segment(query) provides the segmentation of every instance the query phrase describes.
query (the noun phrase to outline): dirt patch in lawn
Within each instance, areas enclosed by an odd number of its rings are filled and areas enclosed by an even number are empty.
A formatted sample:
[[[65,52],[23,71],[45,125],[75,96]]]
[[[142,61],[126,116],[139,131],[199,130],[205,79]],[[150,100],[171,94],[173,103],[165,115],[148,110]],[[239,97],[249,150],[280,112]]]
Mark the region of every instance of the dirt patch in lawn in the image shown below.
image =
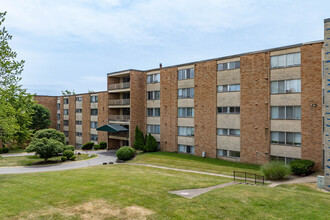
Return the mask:
[[[30,220],[35,219],[54,219],[58,218],[69,219],[80,219],[85,220],[96,219],[100,219],[100,220],[112,218],[117,219],[132,219],[143,220],[147,219],[147,216],[152,215],[154,212],[148,209],[138,206],[133,205],[128,207],[122,208],[112,205],[108,203],[104,200],[95,200],[74,206],[61,208],[50,208],[50,209],[38,212],[31,211],[30,213],[22,213],[19,217],[10,219],[17,219],[21,220],[26,219]]]

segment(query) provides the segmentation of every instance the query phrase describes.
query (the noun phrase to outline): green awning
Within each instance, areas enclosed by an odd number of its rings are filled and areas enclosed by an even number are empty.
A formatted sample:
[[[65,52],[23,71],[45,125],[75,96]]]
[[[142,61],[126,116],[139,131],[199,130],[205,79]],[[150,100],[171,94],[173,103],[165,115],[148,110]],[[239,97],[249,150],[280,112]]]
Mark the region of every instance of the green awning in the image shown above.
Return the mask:
[[[97,128],[96,130],[99,131],[104,131],[117,133],[118,132],[127,132],[128,130],[128,129],[118,124],[108,124]]]

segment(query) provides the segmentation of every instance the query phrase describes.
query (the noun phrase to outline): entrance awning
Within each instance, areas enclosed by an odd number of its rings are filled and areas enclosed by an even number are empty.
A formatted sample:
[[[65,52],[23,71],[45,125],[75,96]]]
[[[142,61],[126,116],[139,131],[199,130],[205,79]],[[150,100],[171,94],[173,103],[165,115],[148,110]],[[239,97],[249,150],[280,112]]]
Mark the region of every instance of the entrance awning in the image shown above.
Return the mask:
[[[96,130],[99,131],[104,131],[117,133],[120,132],[127,132],[128,130],[128,129],[118,124],[108,124],[97,128]]]

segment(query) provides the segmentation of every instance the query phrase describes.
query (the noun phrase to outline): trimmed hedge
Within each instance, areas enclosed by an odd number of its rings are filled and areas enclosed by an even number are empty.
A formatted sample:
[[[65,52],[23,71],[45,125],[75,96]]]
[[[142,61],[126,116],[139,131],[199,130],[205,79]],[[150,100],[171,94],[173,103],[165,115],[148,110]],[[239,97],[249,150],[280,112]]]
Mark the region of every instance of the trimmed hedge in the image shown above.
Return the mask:
[[[0,148],[0,154],[4,153],[2,154],[4,154],[9,152],[9,148],[5,147],[1,147],[3,148]]]
[[[74,152],[70,150],[66,150],[63,152],[63,156],[68,157],[66,158],[71,158],[74,154]]]
[[[61,161],[65,162],[67,159],[67,157],[66,156],[62,156],[61,159]]]
[[[75,149],[76,148],[72,145],[66,145],[65,147],[64,145],[64,150],[62,151],[69,150],[74,151]]]
[[[94,145],[94,142],[89,142],[85,143],[82,147],[82,150],[89,150],[93,149]]]
[[[128,146],[124,146],[120,148],[116,153],[117,158],[120,160],[129,160],[134,157],[135,150],[132,148]]]
[[[69,159],[71,160],[75,160],[76,158],[76,156],[74,155]]]
[[[310,160],[306,160],[296,159],[290,163],[290,167],[293,174],[296,175],[307,175],[313,172],[312,171],[312,170],[315,164],[316,163]]]
[[[281,180],[285,178],[287,176],[291,174],[290,167],[286,166],[283,162],[277,161],[273,161],[271,162],[266,164],[261,167],[261,169],[266,178],[266,179],[275,180]]]
[[[100,149],[107,149],[107,143],[105,142],[100,142],[99,146],[100,144]]]
[[[95,144],[94,146],[94,150],[99,150],[100,149],[100,145],[99,144]]]

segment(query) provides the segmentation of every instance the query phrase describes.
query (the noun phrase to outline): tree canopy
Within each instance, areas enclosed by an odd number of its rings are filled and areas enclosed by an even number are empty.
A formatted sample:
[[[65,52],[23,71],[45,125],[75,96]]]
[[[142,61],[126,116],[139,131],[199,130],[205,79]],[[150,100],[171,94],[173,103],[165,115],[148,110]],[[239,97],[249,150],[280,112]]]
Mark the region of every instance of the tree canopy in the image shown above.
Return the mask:
[[[38,104],[34,104],[32,107],[32,109],[34,112],[32,118],[32,123],[30,127],[31,129],[38,130],[48,128],[51,124],[50,116],[50,112],[49,109],[48,109],[42,105]]]

